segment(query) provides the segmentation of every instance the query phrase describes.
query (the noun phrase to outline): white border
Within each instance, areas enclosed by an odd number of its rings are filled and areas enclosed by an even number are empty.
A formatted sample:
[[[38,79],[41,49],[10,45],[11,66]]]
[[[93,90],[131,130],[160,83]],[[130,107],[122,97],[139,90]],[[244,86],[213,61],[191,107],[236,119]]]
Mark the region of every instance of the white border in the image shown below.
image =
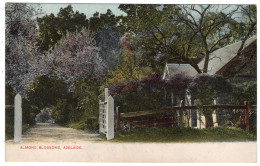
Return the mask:
[[[1,113],[5,112],[4,111],[4,91],[5,83],[4,76],[5,78],[4,71],[5,62],[4,55],[5,51],[4,42],[5,42],[4,37],[4,4],[7,2],[16,2],[39,3],[110,3],[117,4],[122,3],[141,4],[139,3],[148,4],[203,4],[228,4],[255,4],[259,5],[257,0],[249,0],[245,1],[239,0],[231,0],[227,1],[219,0],[210,1],[206,0],[176,0],[172,1],[168,0],[142,0],[140,3],[140,0],[115,0],[111,1],[97,0],[92,1],[88,0],[83,1],[83,0],[72,1],[70,0],[64,0],[60,1],[56,0],[45,0],[44,2],[39,0],[5,0],[0,2],[0,19],[1,25],[0,34],[0,79],[1,77],[0,86],[0,97]],[[24,165],[28,166],[37,164],[37,165],[41,166],[61,164],[68,165],[76,163],[50,163],[48,162],[40,163],[6,163],[4,157],[6,156],[2,155],[5,153],[4,144],[4,118],[3,114],[1,114],[0,119],[0,165]],[[242,165],[240,164],[222,164],[225,165]],[[91,163],[87,163],[88,164],[92,165],[96,165],[97,164]],[[123,163],[126,165],[131,165],[133,164],[127,163]],[[176,163],[173,165],[184,165],[182,164]],[[141,164],[144,165],[152,165],[148,163],[144,163],[146,164]],[[259,121],[259,112],[257,116],[257,117]],[[86,163],[77,163],[75,164],[86,164]],[[258,11],[257,17],[259,18],[259,13]],[[111,163],[107,165],[116,165]],[[259,130],[259,126],[257,132],[259,133],[260,129]],[[194,165],[202,165],[200,164],[191,164]],[[249,165],[257,165],[255,164],[246,164]],[[258,104],[260,100],[258,96],[258,97]],[[258,143],[257,147],[259,150],[259,145]],[[259,64],[259,57],[257,63]],[[165,165],[171,165],[169,164],[162,164]],[[258,94],[259,94],[260,90],[258,90]],[[212,164],[215,165],[220,165],[218,164]],[[259,74],[259,69],[258,72]],[[259,152],[258,155],[259,157]],[[115,164],[118,165],[120,164]],[[204,165],[206,164],[201,164]]]

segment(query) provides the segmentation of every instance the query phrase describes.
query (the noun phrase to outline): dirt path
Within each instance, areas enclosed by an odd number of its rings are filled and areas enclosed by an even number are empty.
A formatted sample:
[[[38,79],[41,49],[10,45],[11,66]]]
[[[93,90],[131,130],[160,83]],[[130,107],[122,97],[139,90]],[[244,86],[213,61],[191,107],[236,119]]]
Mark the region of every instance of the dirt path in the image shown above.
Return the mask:
[[[32,162],[38,162],[42,161],[55,162],[59,161],[64,162],[68,161],[73,162],[183,162],[187,163],[194,162],[222,162],[226,163],[231,162],[233,163],[240,162],[244,163],[249,162],[256,162],[257,147],[255,142],[228,142],[206,143],[116,143],[104,141],[97,141],[102,139],[97,137],[100,134],[92,134],[82,131],[64,127],[55,124],[45,123],[39,123],[25,133],[21,143],[13,143],[13,141],[6,142],[5,151],[5,160],[15,162],[21,161]],[[71,148],[63,148],[65,147],[73,147]]]
[[[59,161],[64,162],[68,161],[73,162],[183,162],[187,163],[194,162],[225,162],[223,163],[231,162],[233,163],[240,162],[244,163],[249,162],[256,162],[257,147],[255,142],[229,142],[207,143],[116,143],[104,141],[99,141],[98,134],[92,134],[82,131],[64,127],[54,124],[39,123],[25,133],[21,143],[6,142],[5,151],[5,160],[15,162],[19,161],[34,162],[46,161],[50,162]],[[73,147],[68,149],[63,147]]]
[[[56,124],[48,123],[37,123],[34,127],[30,128],[22,137],[22,141],[23,143],[40,142],[57,143],[68,142],[73,143],[85,141],[94,141],[103,140],[100,138],[98,138],[99,134],[91,134],[84,131],[74,129],[61,126]]]

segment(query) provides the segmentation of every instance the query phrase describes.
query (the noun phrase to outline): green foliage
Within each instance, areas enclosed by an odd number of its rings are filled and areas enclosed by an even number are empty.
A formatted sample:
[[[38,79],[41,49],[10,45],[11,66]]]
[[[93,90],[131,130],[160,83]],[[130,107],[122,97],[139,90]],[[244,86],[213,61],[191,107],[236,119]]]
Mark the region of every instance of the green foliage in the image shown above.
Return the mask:
[[[74,112],[70,112],[70,122],[68,123],[76,123],[80,122],[81,123],[80,127],[86,130],[94,131],[98,129],[99,104],[98,98],[99,92],[99,81],[89,74],[88,76],[83,79],[76,80],[75,83],[75,96],[77,100],[77,104],[75,109]]]
[[[119,22],[119,18],[115,16],[111,10],[109,9],[106,10],[108,11],[104,14],[100,14],[99,12],[94,13],[92,17],[89,20],[89,26],[90,30],[94,33],[99,32],[102,28],[106,26],[111,27],[116,27],[118,22]]]
[[[40,18],[36,18],[39,25],[38,42],[39,50],[43,52],[47,51],[51,48],[64,36],[69,32],[79,32],[84,28],[88,28],[92,33],[96,33],[100,31],[103,27],[107,26],[116,27],[119,20],[119,18],[114,15],[110,9],[109,8],[105,14],[101,14],[97,12],[93,14],[93,15],[89,20],[87,19],[85,14],[83,13],[79,13],[78,11],[74,12],[72,7],[73,6],[69,5],[65,8],[61,8],[57,16],[55,16],[52,12],[50,15],[46,15]]]
[[[151,65],[154,71],[161,71],[165,63],[165,62],[186,63],[190,64],[201,74],[201,69],[196,65],[196,61],[204,57],[208,57],[210,53],[211,53],[217,49],[238,40],[245,40],[250,36],[256,34],[256,10],[255,5],[227,6],[228,5],[175,5],[139,4],[135,5],[131,4],[120,4],[119,9],[125,12],[127,16],[123,17],[119,27],[125,31],[131,31],[138,35],[135,41],[135,45],[141,47],[144,52],[142,59],[142,63]],[[203,72],[207,74],[208,66],[208,60],[206,60]],[[234,17],[237,12],[243,13],[238,17]]]
[[[250,105],[255,105],[257,102],[257,86],[255,83],[255,85],[243,87],[233,87],[233,89],[232,93],[229,94],[230,102],[233,104],[240,104],[244,102],[245,101],[249,101],[250,103]]]
[[[6,84],[5,87],[5,105],[13,105],[14,103],[15,92],[14,92],[13,88],[9,85]]]
[[[189,86],[189,90],[193,99],[196,99],[197,101],[196,105],[200,106],[203,105],[210,105],[214,104],[213,101],[218,99],[218,104],[223,101],[227,103],[228,97],[228,93],[232,91],[231,87],[224,79],[220,77],[212,76],[205,74],[199,74],[199,75],[195,77],[192,81]],[[212,110],[208,109],[202,109],[204,110],[199,110],[205,115],[206,121],[206,127],[213,127]],[[220,98],[222,101],[219,101]]]
[[[251,86],[247,86],[243,88],[241,87],[233,87],[233,91],[228,95],[230,103],[233,104],[237,105],[241,105],[245,102],[243,101],[249,101],[249,105],[257,105],[257,85],[255,84]],[[249,119],[249,130],[252,134],[256,135],[257,127],[257,109],[251,109]],[[235,121],[235,124],[243,128],[244,127],[244,123],[243,119],[237,119],[239,120]],[[234,115],[239,114],[239,112]]]
[[[35,121],[34,119],[38,110],[34,109],[32,105],[30,105],[29,101],[23,98],[22,101],[22,117],[23,133],[30,127],[28,126],[34,125]],[[7,108],[9,109],[5,109],[5,139],[12,139],[14,134],[14,109],[12,108]],[[14,101],[15,95],[14,90],[8,85],[6,85],[5,97],[6,105],[14,105]]]
[[[37,18],[37,21],[39,25],[38,44],[40,51],[47,51],[55,45],[61,38],[67,34],[67,32],[74,32],[78,31],[79,32],[81,31],[83,27],[88,27],[88,21],[86,18],[85,14],[81,13],[77,12],[79,11],[74,12],[72,7],[73,6],[69,5],[65,8],[61,8],[57,16],[53,14],[48,15],[44,16],[41,18]]]
[[[231,85],[225,81],[222,77],[212,76],[205,74],[199,74],[193,79],[188,88],[190,92],[193,99],[197,99],[199,105],[207,105],[212,104],[213,100],[219,98],[220,98],[223,100],[227,99],[227,94],[231,92],[232,90]]]
[[[33,83],[29,85],[29,89],[28,98],[31,104],[32,104],[38,107],[40,109],[39,110],[43,108],[48,106],[55,105],[58,99],[61,99],[66,97],[67,90],[67,86],[66,85],[62,80],[57,78],[53,76],[49,77],[46,75],[38,75]]]
[[[163,91],[153,91],[150,89],[146,87],[140,87],[137,89],[139,90],[132,93],[128,93],[126,92],[119,94],[116,98],[117,102],[116,103],[119,107],[120,105],[120,110],[123,112],[134,112],[139,111],[152,110],[160,108],[162,108],[164,105],[163,98],[164,100],[164,95]]]
[[[98,99],[99,91],[99,81],[89,74],[86,78],[79,79],[74,82],[74,87],[75,87],[74,91],[66,96],[66,99],[59,99],[56,105],[51,106],[52,111],[52,115],[55,120],[55,122],[70,127],[78,129],[86,130],[91,131],[96,131],[98,128],[99,103]]]
[[[31,105],[31,103],[26,99],[22,99],[22,121],[24,124],[28,124],[32,125],[35,124],[35,119],[36,115],[40,112],[39,111],[35,106]]]
[[[158,108],[162,108],[165,104],[164,99],[164,88],[165,82],[162,81],[160,76],[156,75],[155,75],[151,77],[142,78],[144,79],[137,81],[133,81],[119,85],[114,87],[110,87],[110,92],[109,92],[115,99],[115,105],[120,106],[121,113],[122,112],[132,112],[148,110],[153,110]]]
[[[61,124],[63,125],[67,123],[69,119],[69,113],[71,110],[70,111],[71,106],[69,104],[70,102],[68,100],[64,99],[58,99],[57,103],[56,105],[51,107],[52,111],[52,116],[55,120],[55,123]]]
[[[104,87],[116,86],[124,82],[135,81],[141,80],[140,79],[151,75],[152,73],[151,69],[148,67],[143,67],[138,64],[136,60],[136,53],[132,45],[132,40],[136,37],[132,34],[127,33],[122,36],[120,40],[121,52],[122,55],[120,59],[120,63],[115,70],[109,70],[105,79],[105,82],[101,88],[102,89],[106,88]]]
[[[5,139],[9,139],[13,138],[14,130],[14,110],[12,109],[5,109]],[[15,92],[14,91],[11,86],[7,85],[5,85],[5,104],[8,105],[13,105],[14,103]]]

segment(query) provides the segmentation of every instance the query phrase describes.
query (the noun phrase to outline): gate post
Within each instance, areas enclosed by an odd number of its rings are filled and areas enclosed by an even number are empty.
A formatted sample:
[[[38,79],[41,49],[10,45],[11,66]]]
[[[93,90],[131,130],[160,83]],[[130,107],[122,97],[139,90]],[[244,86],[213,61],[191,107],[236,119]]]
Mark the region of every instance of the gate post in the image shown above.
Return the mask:
[[[15,97],[14,112],[14,142],[21,142],[22,136],[22,99],[20,95],[21,94],[17,94]]]
[[[108,88],[105,88],[105,102],[107,102],[109,94]]]
[[[107,105],[106,120],[106,126],[107,132],[106,134],[107,140],[113,139],[114,137],[114,100],[112,96],[109,96],[107,99]]]
[[[245,113],[244,111],[245,115],[244,122],[246,132],[247,131],[249,131],[249,114],[250,110],[249,103],[248,101],[244,101],[245,109]]]
[[[116,122],[116,134],[120,133],[119,132],[120,124],[120,111],[119,107],[121,106],[117,106],[116,109],[116,117],[117,115]]]

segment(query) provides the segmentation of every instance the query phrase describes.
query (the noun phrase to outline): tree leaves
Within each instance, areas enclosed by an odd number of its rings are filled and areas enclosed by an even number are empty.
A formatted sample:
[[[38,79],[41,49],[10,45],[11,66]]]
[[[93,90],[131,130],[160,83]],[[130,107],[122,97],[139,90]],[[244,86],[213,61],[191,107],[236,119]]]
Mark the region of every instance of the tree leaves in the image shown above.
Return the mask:
[[[73,6],[69,5],[65,8],[61,8],[57,16],[54,16],[54,14],[47,15],[40,18],[36,18],[39,25],[39,33],[38,44],[40,51],[44,52],[47,51],[55,45],[61,38],[67,34],[67,32],[74,32],[78,31],[79,32],[81,31],[83,27],[88,27],[88,21],[86,18],[85,14],[81,13],[77,12],[79,11],[74,12],[72,7]]]

